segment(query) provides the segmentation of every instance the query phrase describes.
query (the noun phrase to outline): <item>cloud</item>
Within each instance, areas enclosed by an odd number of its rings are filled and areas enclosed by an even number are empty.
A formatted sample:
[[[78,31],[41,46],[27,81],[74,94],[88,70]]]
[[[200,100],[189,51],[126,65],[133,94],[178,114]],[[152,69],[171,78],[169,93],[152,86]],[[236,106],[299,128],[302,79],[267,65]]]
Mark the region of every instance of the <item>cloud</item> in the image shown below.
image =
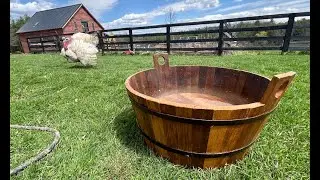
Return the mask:
[[[213,20],[229,18],[241,17],[262,15],[271,14],[288,13],[295,12],[310,11],[310,0],[295,0],[291,1],[277,0],[261,0],[259,1],[244,3],[214,10],[215,14],[203,16],[203,17],[188,19],[181,19],[177,21],[179,22],[196,21]],[[201,10],[211,8],[215,8],[219,7],[219,0],[214,1],[200,0],[185,0],[176,2],[157,8],[145,13],[138,13],[140,14],[133,13],[127,14],[120,18],[108,23],[103,23],[105,28],[116,28],[138,26],[150,25],[153,19],[158,16],[165,15],[168,11],[179,12],[196,9]]]
[[[101,18],[102,14],[108,10],[112,9],[113,7],[117,5],[118,1],[119,0],[70,0],[69,3],[70,4],[74,4],[81,3],[92,13],[95,18]]]
[[[299,0],[300,3],[296,3],[299,1],[294,1],[278,3],[275,4],[270,6],[264,6],[260,7],[242,11],[238,11],[230,13],[222,14],[220,13],[208,15],[202,17],[187,19],[181,19],[177,21],[180,22],[185,22],[204,21],[224,19],[242,17],[244,17],[266,15],[285,13],[303,12],[307,12],[310,11],[310,6],[308,2],[304,0]],[[209,25],[205,24],[207,25],[202,25],[184,26],[174,27],[174,31],[180,31],[191,30],[197,28],[212,26],[217,26],[217,24],[213,24]],[[158,28],[160,29],[140,30],[135,30],[140,32],[136,32],[138,33],[146,33],[163,32],[166,30],[163,28]],[[285,18],[279,18],[281,19],[276,18],[278,19],[274,19],[274,21],[279,22],[285,22],[289,19]],[[309,17],[297,17],[296,20],[298,20],[304,18],[309,19]],[[143,25],[150,25],[152,24],[147,22],[149,21],[144,21]],[[103,25],[107,26],[109,24],[107,23]],[[139,19],[138,15],[136,18]],[[132,16],[127,16],[130,17]],[[133,15],[132,18],[134,17]]]
[[[29,15],[30,16],[34,14],[35,12],[54,8],[58,7],[58,4],[53,2],[56,0],[32,0],[29,2],[23,3],[19,1],[21,0],[10,0],[10,14],[12,18],[16,18],[25,14]],[[60,7],[82,3],[96,18],[100,18],[103,13],[108,10],[112,8],[117,4],[118,0],[69,0],[65,3],[60,3],[59,6]]]
[[[284,13],[288,13],[301,12],[310,11],[310,7],[309,3],[305,3],[309,1],[303,0],[298,0],[296,1],[292,1],[288,2],[278,3],[275,5],[267,6],[248,10],[235,12],[226,14],[219,14],[207,15],[202,17],[189,19],[182,19],[178,21],[180,22],[203,21],[215,20],[232,18],[245,17],[254,16],[267,15]],[[288,19],[275,19],[275,21],[285,21]]]
[[[103,23],[104,27],[107,28],[121,27],[128,26],[137,26],[149,24],[153,18],[163,15],[171,11],[176,12],[181,12],[190,10],[195,9],[206,9],[216,7],[219,5],[219,0],[183,0],[185,1],[180,1],[163,6],[157,8],[145,13],[133,13],[127,14],[120,18],[108,23]]]
[[[172,10],[175,12],[179,12],[188,10],[193,9],[205,9],[214,7],[218,5],[219,4],[219,0],[184,0],[186,1],[182,1],[167,5],[161,8],[157,9],[157,11],[161,11],[165,13],[171,10]],[[164,10],[161,10],[162,9]]]
[[[289,6],[293,6],[303,4],[310,3],[310,0],[300,0],[288,1],[286,2],[282,0],[271,0],[267,1],[265,0],[262,0],[258,1],[247,3],[242,4],[229,7],[220,9],[219,9],[215,12],[220,12],[218,13],[232,11],[242,9],[244,10],[249,9],[261,7],[272,6],[278,6],[285,7],[285,8]]]
[[[10,16],[11,14],[12,18],[16,18],[25,14],[32,16],[35,12],[53,8],[57,6],[53,3],[48,1],[42,0],[37,0],[25,3],[21,3],[20,1],[16,0],[11,0],[10,3]]]
[[[261,1],[257,1],[253,2],[245,3],[238,5],[228,7],[219,9],[215,12],[224,12],[236,10],[241,9],[248,8],[246,9],[251,8],[253,8],[261,6],[270,5],[272,3],[279,3],[283,1],[279,0],[267,1],[263,0]]]
[[[235,2],[242,2],[244,0],[232,0]]]
[[[132,14],[127,14],[120,18],[109,23],[104,24],[108,26],[119,25],[128,26],[139,25],[143,25],[147,24],[149,20],[153,17],[152,15],[148,13],[144,14],[138,14],[130,13]]]

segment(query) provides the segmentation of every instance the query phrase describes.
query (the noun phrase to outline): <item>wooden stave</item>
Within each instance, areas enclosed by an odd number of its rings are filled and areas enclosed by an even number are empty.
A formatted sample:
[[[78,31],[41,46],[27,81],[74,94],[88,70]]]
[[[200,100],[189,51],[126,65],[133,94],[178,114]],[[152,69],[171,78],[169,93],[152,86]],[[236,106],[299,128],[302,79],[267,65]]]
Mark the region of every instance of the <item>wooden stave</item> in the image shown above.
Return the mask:
[[[190,109],[190,108],[174,106],[150,100],[149,98],[145,98],[138,95],[129,88],[128,87],[128,82],[134,75],[127,79],[126,84],[128,95],[137,102],[151,109],[170,114],[177,114],[181,116],[202,118],[207,119],[214,118],[214,114],[220,119],[232,119],[236,117],[251,116],[257,115],[271,109],[266,109],[263,105],[253,106],[253,108],[240,108],[235,110],[231,109],[209,110],[211,109]],[[231,157],[226,157],[219,160],[212,158],[201,158],[179,157],[179,155],[167,151],[151,143],[145,138],[145,142],[149,142],[147,146],[152,149],[157,154],[168,159],[172,162],[178,164],[185,165],[189,167],[199,167],[203,168],[216,167],[220,167],[227,163],[232,163],[243,158],[249,149],[244,152],[237,153]],[[164,140],[163,136],[164,132],[160,133],[158,131],[155,135],[149,131],[153,131],[157,127],[151,127],[153,123],[154,119],[163,126],[172,127],[177,127],[177,124],[171,124],[165,119],[157,118],[139,111],[132,102],[132,105],[136,112],[136,114],[142,114],[142,118],[137,118],[138,125],[145,124],[140,120],[143,119],[149,121],[149,127],[142,128],[148,136],[152,137],[161,142],[169,146],[179,146],[179,141],[167,142],[169,140]],[[217,151],[217,149],[213,150],[206,147],[217,147],[210,138],[210,132],[215,132],[221,134],[215,127],[187,127],[181,128],[178,129],[199,129],[195,131],[202,131],[202,133],[199,137],[207,137],[201,144],[207,144],[203,147],[198,148],[187,147],[181,149],[188,150],[190,148],[196,152],[223,152],[227,149]],[[239,134],[244,134],[245,130],[252,129],[253,125],[255,128],[250,137],[240,143],[236,143],[231,149],[238,147],[242,147],[251,143],[253,139],[258,137],[264,125],[267,121],[267,117],[260,122],[250,125],[242,129]],[[170,112],[173,108],[177,109],[173,112]],[[230,126],[226,127],[231,131],[230,130]],[[180,144],[180,148],[184,146]],[[206,133],[203,133],[204,129]],[[169,73],[163,75],[165,76]],[[215,111],[219,113],[214,113]],[[142,73],[140,72],[135,74]],[[177,135],[172,136],[176,137]]]

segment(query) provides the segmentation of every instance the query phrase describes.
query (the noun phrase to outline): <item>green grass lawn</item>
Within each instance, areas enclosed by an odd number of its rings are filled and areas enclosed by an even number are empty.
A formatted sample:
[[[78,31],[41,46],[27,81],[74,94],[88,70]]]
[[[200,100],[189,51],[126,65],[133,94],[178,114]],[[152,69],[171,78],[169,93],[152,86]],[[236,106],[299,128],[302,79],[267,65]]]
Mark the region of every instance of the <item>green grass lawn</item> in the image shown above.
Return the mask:
[[[170,56],[170,65],[197,65],[220,66],[244,70],[270,77],[279,73],[290,71],[298,72],[296,77],[277,108],[270,117],[258,140],[253,146],[249,154],[243,161],[218,169],[203,170],[199,169],[188,169],[172,164],[166,160],[157,157],[145,147],[136,125],[135,116],[125,90],[124,83],[127,77],[136,72],[153,67],[151,55],[138,55],[134,56],[114,55],[99,56],[97,68],[82,68],[74,64],[70,64],[62,57],[57,54],[22,55],[10,55],[10,123],[28,125],[47,126],[57,129],[61,134],[61,139],[56,149],[45,158],[30,166],[12,179],[138,179],[293,179],[310,179],[309,155],[310,145],[309,139],[310,119],[310,78],[309,73],[310,55],[285,54],[287,55],[272,54],[252,55],[248,54],[228,56]],[[35,155],[52,142],[53,138],[48,132],[42,132],[11,129],[10,136],[10,167],[13,168],[27,159]]]

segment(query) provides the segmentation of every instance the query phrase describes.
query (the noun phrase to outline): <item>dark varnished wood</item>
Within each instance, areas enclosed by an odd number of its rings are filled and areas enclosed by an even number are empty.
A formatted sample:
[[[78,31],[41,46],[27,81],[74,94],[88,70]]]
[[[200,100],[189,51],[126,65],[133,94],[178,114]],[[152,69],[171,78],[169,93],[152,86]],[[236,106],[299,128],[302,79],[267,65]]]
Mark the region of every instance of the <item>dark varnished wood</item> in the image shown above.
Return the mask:
[[[129,77],[125,83],[128,95],[136,103],[132,103],[133,108],[136,112],[138,125],[145,135],[162,144],[169,147],[189,152],[202,153],[222,153],[239,149],[247,146],[252,143],[259,135],[264,125],[267,121],[267,116],[262,116],[256,121],[251,121],[247,123],[216,126],[205,124],[197,124],[183,123],[183,121],[173,121],[165,117],[157,116],[140,109],[141,105],[153,111],[180,117],[210,120],[229,120],[244,119],[261,115],[274,109],[292,81],[295,75],[294,71],[274,76],[271,80],[267,78],[247,72],[238,70],[217,67],[195,66],[169,66],[169,59],[167,54],[155,54],[153,59],[154,65],[154,69],[139,72]],[[191,157],[186,156],[169,151],[158,146],[145,138],[146,145],[159,155],[174,163],[192,167],[209,168],[220,167],[232,163],[243,158],[249,152],[249,148],[227,156],[213,158]],[[159,63],[159,58],[164,58],[164,64]]]

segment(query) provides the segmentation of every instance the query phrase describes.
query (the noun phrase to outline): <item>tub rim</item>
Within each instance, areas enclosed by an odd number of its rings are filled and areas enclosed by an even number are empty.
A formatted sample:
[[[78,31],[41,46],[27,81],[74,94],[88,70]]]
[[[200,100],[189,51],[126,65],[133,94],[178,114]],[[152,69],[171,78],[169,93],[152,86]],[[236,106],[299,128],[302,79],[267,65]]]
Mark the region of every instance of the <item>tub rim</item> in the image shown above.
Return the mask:
[[[147,100],[160,104],[182,108],[198,110],[224,110],[228,111],[246,109],[252,109],[261,107],[265,106],[265,104],[260,102],[256,102],[244,104],[236,105],[228,105],[224,106],[214,105],[200,107],[196,107],[189,104],[180,103],[166,100],[155,98],[139,92],[133,89],[129,83],[130,79],[134,76],[140,73],[151,70],[157,70],[154,68],[147,68],[149,69],[142,70],[133,74],[126,79],[125,83],[126,89],[135,95],[146,100]],[[202,67],[217,68],[237,71],[247,73],[267,79],[270,84],[271,80],[271,79],[265,76],[264,76],[247,71],[238,69],[226,68],[227,67],[209,66],[189,65],[180,65],[176,66],[170,66],[170,68],[173,67],[191,67],[189,66],[198,67]]]

